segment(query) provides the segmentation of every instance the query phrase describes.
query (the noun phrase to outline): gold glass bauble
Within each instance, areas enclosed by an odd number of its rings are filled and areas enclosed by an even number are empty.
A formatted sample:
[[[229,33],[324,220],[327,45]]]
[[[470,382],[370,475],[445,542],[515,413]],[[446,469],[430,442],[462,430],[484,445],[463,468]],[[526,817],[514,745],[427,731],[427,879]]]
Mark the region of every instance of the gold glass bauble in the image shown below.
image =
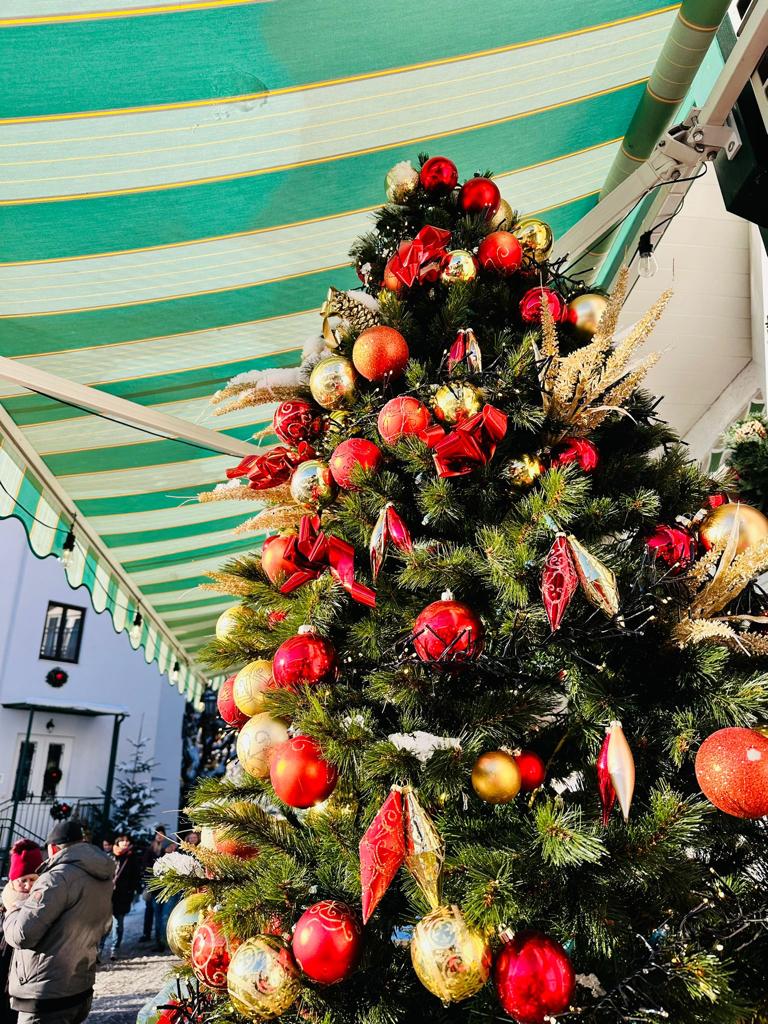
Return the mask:
[[[290,483],[290,491],[293,498],[298,504],[310,506],[321,504],[326,504],[332,501],[336,493],[336,485],[331,474],[328,464],[320,460],[312,459],[298,465],[292,475]]]
[[[194,897],[184,896],[171,911],[167,921],[166,934],[167,943],[172,952],[178,957],[183,959],[188,958],[191,952],[192,939],[193,933],[199,922],[200,917],[199,910],[191,908],[190,902]]]
[[[217,620],[215,628],[215,635],[218,640],[225,640],[232,631],[240,625],[240,617],[242,610],[242,606],[234,606],[221,613]]]
[[[505,469],[505,473],[516,488],[528,489],[544,471],[544,466],[540,459],[534,455],[524,454],[516,458],[510,460]]]
[[[493,232],[501,230],[511,231],[514,221],[514,211],[508,202],[502,198],[496,212],[491,219],[489,223],[489,232]]]
[[[350,403],[355,396],[356,380],[355,370],[350,360],[340,355],[332,355],[320,360],[314,367],[310,376],[309,385],[312,396],[321,407],[328,409],[333,409]]]
[[[476,794],[484,801],[493,804],[501,804],[511,802],[521,789],[521,774],[514,756],[502,750],[484,752],[476,761],[472,771],[471,782]]]
[[[385,189],[388,201],[395,204],[402,204],[410,197],[419,185],[419,173],[412,165],[410,161],[404,160],[393,166],[388,172],[385,178]]]
[[[259,713],[248,720],[238,733],[237,742],[237,758],[246,772],[254,777],[264,779],[269,776],[271,754],[274,747],[288,738],[288,732],[283,722],[275,719],[266,713]]]
[[[571,300],[567,305],[567,322],[571,324],[577,334],[583,341],[589,341],[595,333],[608,302],[607,297],[593,293],[586,293]]]
[[[290,950],[279,938],[271,936],[262,936],[246,941],[239,946],[231,958],[227,974],[227,990],[232,1003],[237,1011],[249,1019],[264,1020],[279,1017],[293,1005],[301,990],[300,975]]]
[[[471,418],[481,410],[483,403],[483,397],[481,391],[471,384],[455,382],[443,385],[437,390],[431,402],[434,415],[440,422],[451,425],[459,423]]]
[[[271,660],[259,659],[248,663],[237,673],[233,686],[233,699],[235,704],[242,713],[250,717],[265,710],[265,694],[273,682]]]
[[[448,252],[441,263],[440,280],[445,284],[453,284],[459,282],[467,282],[473,280],[477,274],[477,263],[474,256],[468,251],[459,249]]]
[[[539,263],[544,262],[549,256],[553,248],[554,240],[552,230],[548,224],[535,218],[525,218],[517,223],[511,230],[520,243],[525,256]]]
[[[420,920],[414,930],[410,946],[411,957],[414,969],[421,983],[445,1004],[462,1001],[476,994],[485,984],[490,974],[491,964],[491,952],[489,944],[480,932],[468,926],[457,906],[440,906]]]
[[[741,553],[749,549],[768,537],[768,518],[756,508],[742,503],[733,502],[724,504],[708,512],[699,525],[699,537],[704,547],[709,550],[721,541],[727,541],[736,523],[738,534],[736,552]]]

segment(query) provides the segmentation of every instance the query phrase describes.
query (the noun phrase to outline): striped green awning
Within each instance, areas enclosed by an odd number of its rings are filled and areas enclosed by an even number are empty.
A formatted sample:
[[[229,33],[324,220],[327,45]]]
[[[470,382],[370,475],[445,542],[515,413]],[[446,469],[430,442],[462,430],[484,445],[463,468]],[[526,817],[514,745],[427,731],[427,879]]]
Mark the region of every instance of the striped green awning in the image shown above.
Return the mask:
[[[12,16],[0,20],[0,355],[204,425],[215,425],[206,397],[235,374],[254,367],[296,365],[304,339],[318,330],[317,310],[330,284],[349,288],[357,281],[345,253],[383,199],[383,179],[390,166],[423,150],[451,155],[463,176],[492,166],[505,199],[523,213],[539,213],[561,234],[592,208],[678,7],[647,0],[555,0],[533,5],[488,0],[479,8],[455,4],[322,0],[203,0],[185,3],[115,0],[108,11],[96,0],[15,0]],[[175,659],[189,666],[227,600],[197,589],[207,570],[254,542],[233,537],[232,528],[243,517],[231,502],[196,505],[193,496],[221,480],[233,459],[172,440],[160,439],[0,382],[0,400],[10,419],[0,455],[0,515],[26,519],[32,548],[41,556],[60,550],[69,522],[46,483],[54,478],[95,540],[69,578],[88,587],[98,608],[110,607],[118,630],[129,623],[138,602],[145,617],[144,653],[166,671]],[[247,440],[271,412],[247,409],[225,420],[228,434]],[[21,441],[42,458],[36,471],[23,454]],[[181,685],[196,686],[191,668]]]

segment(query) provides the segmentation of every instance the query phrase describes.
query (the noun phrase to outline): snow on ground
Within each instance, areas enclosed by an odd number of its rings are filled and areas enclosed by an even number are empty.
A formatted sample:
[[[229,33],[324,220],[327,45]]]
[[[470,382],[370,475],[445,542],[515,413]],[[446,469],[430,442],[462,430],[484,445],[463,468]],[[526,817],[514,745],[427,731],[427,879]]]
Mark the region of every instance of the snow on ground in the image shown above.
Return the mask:
[[[144,908],[144,901],[140,900],[126,918],[123,944],[116,961],[109,961],[98,967],[93,1005],[87,1024],[135,1024],[137,1012],[163,985],[174,962],[173,955],[154,952],[154,943],[145,945],[139,944],[138,940],[142,933]]]

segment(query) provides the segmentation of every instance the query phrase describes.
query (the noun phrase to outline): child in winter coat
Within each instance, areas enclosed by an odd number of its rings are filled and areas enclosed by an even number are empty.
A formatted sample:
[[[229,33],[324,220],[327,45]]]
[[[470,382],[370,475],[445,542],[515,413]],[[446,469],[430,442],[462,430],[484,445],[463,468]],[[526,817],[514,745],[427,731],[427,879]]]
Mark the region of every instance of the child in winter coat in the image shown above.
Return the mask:
[[[18,1014],[11,1008],[8,993],[8,980],[13,949],[7,945],[3,936],[2,921],[6,912],[27,896],[38,876],[37,871],[44,859],[43,851],[36,843],[28,839],[20,839],[13,845],[10,855],[9,880],[2,892],[0,914],[0,1024],[15,1024]]]

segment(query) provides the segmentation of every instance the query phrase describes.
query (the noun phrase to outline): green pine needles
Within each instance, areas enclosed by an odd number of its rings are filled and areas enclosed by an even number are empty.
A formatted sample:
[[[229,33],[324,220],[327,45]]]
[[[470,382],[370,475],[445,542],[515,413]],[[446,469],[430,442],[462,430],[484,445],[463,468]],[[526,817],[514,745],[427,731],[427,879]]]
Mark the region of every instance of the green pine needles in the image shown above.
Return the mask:
[[[238,772],[199,784],[189,812],[195,823],[260,850],[251,860],[204,848],[199,854],[211,876],[204,884],[221,925],[232,939],[277,932],[290,942],[291,928],[310,904],[328,898],[361,907],[359,842],[393,785],[413,786],[445,843],[442,903],[456,905],[498,952],[501,930],[539,929],[563,944],[578,977],[570,1008],[557,1018],[569,1024],[670,1021],[674,1024],[757,1024],[768,1011],[767,835],[765,822],[726,816],[705,800],[694,776],[694,755],[703,740],[721,726],[756,725],[768,717],[768,678],[759,658],[707,642],[679,647],[671,632],[691,599],[679,573],[650,556],[645,541],[657,526],[695,515],[715,486],[698,471],[627,363],[606,399],[595,389],[593,405],[610,408],[559,420],[545,410],[566,410],[578,367],[590,389],[618,350],[607,336],[597,354],[569,322],[525,323],[519,309],[522,296],[542,279],[567,302],[588,288],[530,260],[509,277],[482,266],[474,279],[449,285],[432,279],[393,291],[380,291],[385,268],[396,247],[428,224],[452,232],[448,249],[475,249],[492,228],[482,216],[462,214],[454,192],[440,197],[418,185],[401,205],[386,205],[351,253],[379,304],[380,321],[404,334],[412,359],[400,380],[361,384],[341,426],[313,441],[317,458],[327,461],[341,439],[361,436],[379,445],[385,459],[379,472],[354,472],[355,486],[320,510],[322,530],[354,546],[356,578],[376,589],[375,609],[355,601],[328,571],[285,595],[263,573],[258,550],[223,567],[213,585],[234,595],[244,610],[235,629],[204,651],[211,670],[233,672],[253,659],[267,659],[305,623],[334,644],[341,673],[334,683],[268,692],[268,712],[316,741],[340,777],[333,795],[319,808],[299,811],[280,802],[269,781]],[[400,870],[364,930],[362,961],[348,979],[327,987],[305,979],[298,999],[281,1020],[333,1024],[511,1020],[498,1003],[492,981],[469,1000],[444,1006],[419,981],[411,965],[407,934],[431,907],[409,872]],[[379,411],[395,394],[410,394],[431,409],[436,389],[450,380],[476,387],[483,402],[507,414],[507,427],[492,457],[465,475],[440,477],[426,441],[411,435],[387,445],[376,428]],[[557,632],[551,630],[541,596],[542,567],[558,530],[572,536],[617,575],[620,616],[610,620],[577,590]],[[415,618],[446,589],[473,608],[485,625],[485,649],[477,661],[436,666],[415,657],[411,634]],[[547,766],[544,786],[494,806],[478,798],[469,779],[478,755],[501,748],[534,750]],[[636,787],[628,823],[615,809],[606,828],[601,825],[595,765],[607,725],[620,719],[636,763]],[[375,584],[370,575],[367,549],[375,521],[390,501],[413,536],[412,552],[390,549]],[[449,379],[445,357],[459,329],[472,327],[482,351],[483,369],[473,374],[459,365]],[[598,449],[596,467],[556,463],[556,444],[576,433]],[[522,485],[511,470],[523,454],[541,462],[541,475]],[[200,888],[201,880],[168,873],[160,882],[166,894]],[[207,1020],[243,1023],[224,991]],[[342,324],[340,354],[350,356],[357,331]],[[421,748],[403,738],[412,733],[429,734]]]

